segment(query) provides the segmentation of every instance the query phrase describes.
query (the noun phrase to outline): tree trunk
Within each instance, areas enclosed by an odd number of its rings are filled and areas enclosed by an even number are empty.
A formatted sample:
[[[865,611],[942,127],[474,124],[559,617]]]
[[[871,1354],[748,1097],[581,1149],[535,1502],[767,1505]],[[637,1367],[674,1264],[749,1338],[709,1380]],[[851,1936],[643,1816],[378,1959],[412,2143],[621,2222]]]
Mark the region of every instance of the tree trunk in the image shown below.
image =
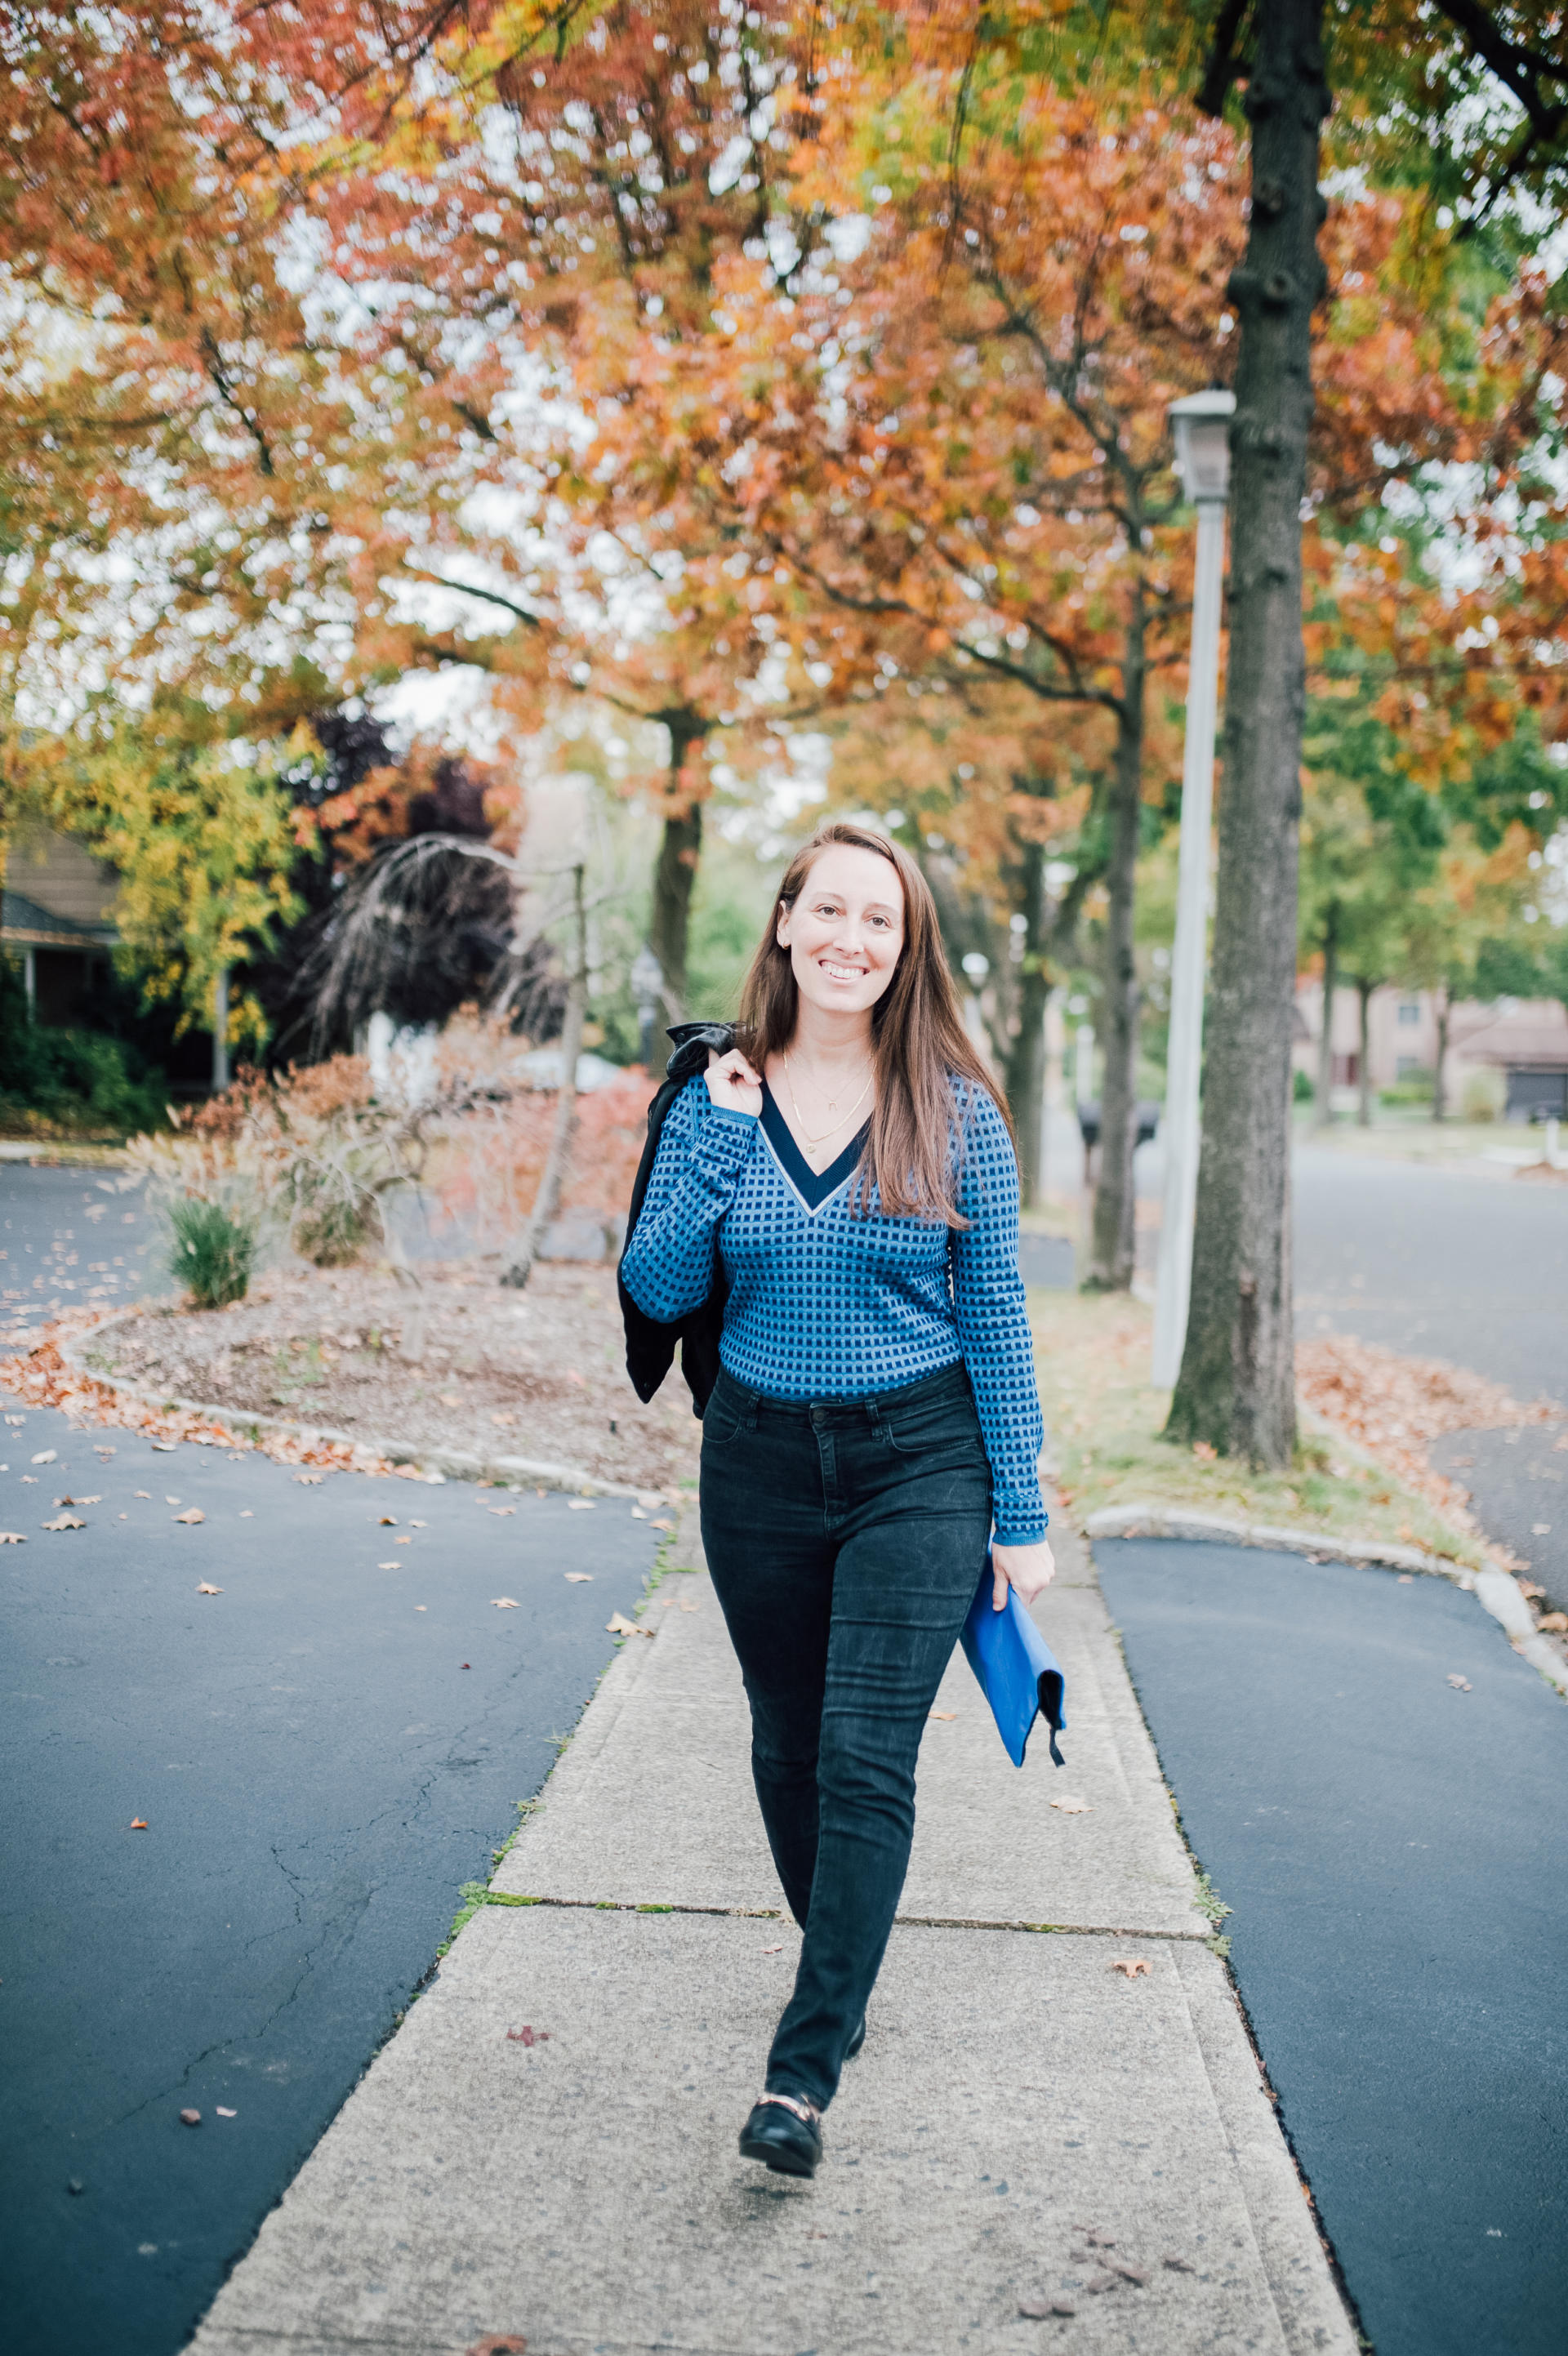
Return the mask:
[[[1319,39],[1322,0],[1274,0],[1256,13],[1256,49],[1244,104],[1253,130],[1248,255],[1229,290],[1240,322],[1232,442],[1230,633],[1203,1130],[1189,1323],[1166,1434],[1279,1469],[1289,1466],[1295,1435],[1289,1203],[1290,1057],[1297,929],[1297,863],[1305,675],[1300,519],[1312,403],[1310,319],[1326,284],[1315,239],[1323,210],[1317,190],[1319,126],[1329,102]]]
[[[1314,1126],[1321,1130],[1333,1124],[1332,1094],[1334,1055],[1333,1045],[1333,1019],[1338,976],[1338,945],[1340,909],[1336,902],[1326,911],[1323,946],[1324,962],[1323,1011],[1320,1030]]]
[[[1017,1033],[1009,1044],[1005,1066],[1005,1086],[1017,1135],[1022,1206],[1034,1208],[1040,1199],[1043,1175],[1042,1134],[1044,1113],[1045,1049],[1044,1024],[1050,987],[1049,970],[1046,958],[1045,844],[1032,841],[1023,845],[1023,888],[1021,911],[1026,917],[1025,953],[1019,984]]]
[[[1433,1099],[1433,1119],[1434,1123],[1444,1122],[1446,1116],[1445,1068],[1453,999],[1445,986],[1439,999],[1436,1019],[1437,1039]]]
[[[502,1272],[500,1284],[519,1290],[525,1288],[548,1228],[557,1214],[575,1128],[576,1069],[581,1050],[587,1001],[588,953],[584,868],[574,868],[574,966],[569,980],[560,1045],[562,1065],[552,1137],[532,1212],[515,1257]]]
[[[662,1030],[687,1018],[687,972],[690,914],[702,843],[702,806],[682,787],[681,776],[691,751],[705,738],[706,725],[692,712],[684,709],[659,714],[669,734],[670,752],[665,820],[654,874],[648,943],[661,969],[662,982],[659,997],[653,1058],[656,1070],[663,1066]]]
[[[1357,982],[1359,1008],[1359,1081],[1358,1125],[1365,1129],[1371,1127],[1372,1092],[1369,1047],[1369,999],[1378,984],[1359,977]]]
[[[1140,997],[1134,957],[1133,928],[1135,874],[1141,831],[1145,628],[1142,577],[1131,583],[1131,603],[1123,658],[1111,821],[1112,847],[1106,880],[1108,894],[1104,1065],[1101,1100],[1100,1173],[1093,1207],[1090,1260],[1084,1289],[1094,1290],[1126,1290],[1132,1284],[1135,1257],[1135,1199],[1136,1087]]]

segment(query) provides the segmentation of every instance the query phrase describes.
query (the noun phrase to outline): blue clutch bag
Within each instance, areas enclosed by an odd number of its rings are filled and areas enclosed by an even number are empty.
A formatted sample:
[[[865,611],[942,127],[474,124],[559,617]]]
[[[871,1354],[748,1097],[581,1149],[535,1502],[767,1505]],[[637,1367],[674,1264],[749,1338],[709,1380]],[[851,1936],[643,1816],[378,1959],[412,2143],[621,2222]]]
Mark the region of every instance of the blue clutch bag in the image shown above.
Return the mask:
[[[1056,1737],[1065,1725],[1063,1673],[1030,1615],[1010,1587],[1004,1610],[993,1608],[993,1575],[989,1549],[981,1580],[963,1628],[961,1640],[967,1660],[993,1711],[1003,1742],[1016,1767],[1023,1767],[1027,1741],[1037,1714],[1048,1724],[1050,1755],[1058,1767],[1064,1763]]]

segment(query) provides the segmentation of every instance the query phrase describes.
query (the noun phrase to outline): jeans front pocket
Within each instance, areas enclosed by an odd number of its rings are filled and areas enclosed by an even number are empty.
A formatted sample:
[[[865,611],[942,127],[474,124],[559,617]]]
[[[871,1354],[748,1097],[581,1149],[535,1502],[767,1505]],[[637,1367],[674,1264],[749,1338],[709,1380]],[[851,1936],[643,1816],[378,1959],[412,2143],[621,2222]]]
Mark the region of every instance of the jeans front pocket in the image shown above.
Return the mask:
[[[972,1402],[968,1400],[914,1405],[896,1411],[884,1419],[884,1428],[892,1448],[901,1456],[916,1459],[966,1457],[983,1462],[985,1454],[983,1440]]]

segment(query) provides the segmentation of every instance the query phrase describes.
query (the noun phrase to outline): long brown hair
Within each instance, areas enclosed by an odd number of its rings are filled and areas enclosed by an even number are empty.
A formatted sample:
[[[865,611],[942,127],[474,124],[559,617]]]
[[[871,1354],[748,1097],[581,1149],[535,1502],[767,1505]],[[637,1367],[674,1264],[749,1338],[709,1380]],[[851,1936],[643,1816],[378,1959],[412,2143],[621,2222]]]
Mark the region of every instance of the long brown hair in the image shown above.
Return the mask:
[[[905,938],[890,984],[871,1011],[876,1101],[854,1188],[857,1208],[865,1206],[874,1182],[885,1214],[938,1220],[958,1229],[967,1226],[954,1201],[963,1121],[952,1082],[956,1076],[992,1098],[1013,1130],[1005,1098],[974,1049],[962,1023],[929,886],[916,862],[899,845],[867,829],[843,820],[822,826],[789,862],[742,990],[738,1026],[747,1056],[761,1069],[768,1056],[787,1051],[795,1033],[800,998],[789,951],[778,941],[779,922],[799,899],[819,854],[836,844],[872,851],[893,865],[904,891]]]

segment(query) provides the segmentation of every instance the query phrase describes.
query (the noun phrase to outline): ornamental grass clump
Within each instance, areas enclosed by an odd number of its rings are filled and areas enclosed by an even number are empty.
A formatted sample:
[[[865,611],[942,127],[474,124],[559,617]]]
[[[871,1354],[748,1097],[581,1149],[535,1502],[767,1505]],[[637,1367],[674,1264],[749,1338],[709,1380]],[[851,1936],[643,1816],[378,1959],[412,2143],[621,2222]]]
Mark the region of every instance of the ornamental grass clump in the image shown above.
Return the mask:
[[[168,1268],[199,1308],[220,1308],[242,1299],[247,1291],[260,1239],[258,1220],[220,1202],[191,1195],[171,1197],[164,1208],[173,1236]]]

